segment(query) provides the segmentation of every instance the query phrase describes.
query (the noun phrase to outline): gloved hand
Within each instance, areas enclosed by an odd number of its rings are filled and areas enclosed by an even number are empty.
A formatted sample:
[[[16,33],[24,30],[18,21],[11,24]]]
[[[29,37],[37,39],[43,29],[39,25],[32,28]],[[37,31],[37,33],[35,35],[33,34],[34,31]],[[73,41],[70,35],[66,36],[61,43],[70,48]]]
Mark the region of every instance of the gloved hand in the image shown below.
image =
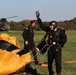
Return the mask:
[[[40,16],[40,15],[39,11],[36,11],[36,17],[39,18]]]

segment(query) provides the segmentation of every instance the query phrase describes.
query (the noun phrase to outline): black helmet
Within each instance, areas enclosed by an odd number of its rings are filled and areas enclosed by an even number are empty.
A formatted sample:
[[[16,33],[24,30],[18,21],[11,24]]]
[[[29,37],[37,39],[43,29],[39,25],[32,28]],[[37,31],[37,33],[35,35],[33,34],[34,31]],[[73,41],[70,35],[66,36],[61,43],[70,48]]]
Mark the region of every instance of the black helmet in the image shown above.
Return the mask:
[[[56,27],[57,27],[57,22],[56,21],[52,21],[48,24],[51,26],[52,25]]]

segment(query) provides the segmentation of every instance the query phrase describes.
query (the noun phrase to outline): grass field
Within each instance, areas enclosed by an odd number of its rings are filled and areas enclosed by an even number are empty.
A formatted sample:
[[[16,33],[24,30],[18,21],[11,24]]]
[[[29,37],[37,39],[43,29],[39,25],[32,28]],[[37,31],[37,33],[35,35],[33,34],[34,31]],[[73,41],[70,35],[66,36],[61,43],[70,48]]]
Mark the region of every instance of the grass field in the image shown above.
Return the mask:
[[[62,75],[76,75],[76,31],[66,31],[67,37],[67,42],[62,50]],[[9,34],[11,36],[16,36],[19,41],[21,48],[22,49],[23,48],[23,44],[22,31],[11,31],[9,32],[0,32],[0,34],[5,33]],[[37,69],[38,73],[39,73],[43,75],[47,75],[48,74],[48,70],[47,67],[43,67],[39,65],[36,66],[35,64],[30,64]],[[35,44],[37,45],[43,36],[44,36],[45,32],[41,31],[35,31]],[[41,61],[47,62],[47,55],[40,54],[40,52],[38,52],[37,56],[38,54],[38,59]],[[54,68],[54,72],[55,70],[55,63],[53,64],[54,66],[53,65]],[[70,63],[67,62],[69,61]],[[65,62],[66,62],[68,63],[64,63]],[[56,73],[54,74],[56,75]]]

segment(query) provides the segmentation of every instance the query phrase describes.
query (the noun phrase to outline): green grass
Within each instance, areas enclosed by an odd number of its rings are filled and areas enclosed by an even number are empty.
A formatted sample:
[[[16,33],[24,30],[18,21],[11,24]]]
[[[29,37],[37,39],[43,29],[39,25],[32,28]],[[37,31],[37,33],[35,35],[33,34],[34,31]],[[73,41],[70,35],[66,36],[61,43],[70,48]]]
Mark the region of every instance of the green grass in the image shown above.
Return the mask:
[[[76,75],[76,63],[66,64],[64,64],[65,60],[66,62],[71,61],[76,61],[76,31],[66,31],[67,37],[67,42],[63,48],[62,51],[62,75]],[[11,31],[9,32],[0,32],[0,34],[5,33],[9,34],[11,36],[16,36],[19,41],[21,48],[22,49],[23,48],[23,44],[22,31]],[[43,67],[39,65],[36,66],[35,64],[31,64],[32,66],[37,68],[38,73],[42,74],[43,75],[47,75],[48,74],[48,70],[47,67]],[[41,39],[45,34],[45,32],[41,31],[35,31],[35,44],[37,45]],[[40,52],[38,52],[38,58],[40,61],[44,61],[47,62],[47,55],[43,56],[45,55],[40,54]],[[55,63],[53,64],[54,66],[54,72],[56,70],[55,67]],[[54,74],[56,75],[56,73]]]

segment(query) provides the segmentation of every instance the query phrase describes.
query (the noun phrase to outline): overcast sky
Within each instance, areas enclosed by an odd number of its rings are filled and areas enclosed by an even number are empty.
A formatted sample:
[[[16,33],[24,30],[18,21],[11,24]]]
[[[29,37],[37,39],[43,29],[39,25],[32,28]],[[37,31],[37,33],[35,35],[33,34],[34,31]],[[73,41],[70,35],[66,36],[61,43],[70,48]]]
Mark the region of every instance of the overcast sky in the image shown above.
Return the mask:
[[[43,21],[49,21],[54,20],[59,21],[70,20],[76,17],[76,7],[75,9],[76,5],[76,0],[0,0],[0,18],[5,18],[15,16],[19,16],[15,18],[11,18],[7,20],[9,21],[13,20],[11,21],[20,21],[28,19],[31,20],[32,19],[36,19],[35,12],[37,10],[39,10],[41,15],[40,16]]]

